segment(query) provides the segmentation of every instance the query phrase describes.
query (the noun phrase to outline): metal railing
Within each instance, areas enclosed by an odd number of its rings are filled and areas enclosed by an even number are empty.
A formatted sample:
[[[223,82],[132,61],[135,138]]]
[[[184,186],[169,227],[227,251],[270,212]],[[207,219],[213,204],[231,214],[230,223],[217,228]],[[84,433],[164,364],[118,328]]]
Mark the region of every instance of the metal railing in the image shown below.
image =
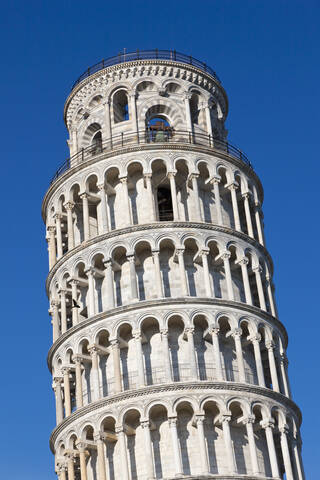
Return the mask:
[[[122,63],[139,60],[148,60],[152,59],[169,60],[185,64],[192,65],[200,69],[214,77],[220,84],[221,82],[215,71],[205,63],[192,57],[192,56],[177,52],[176,50],[165,50],[153,49],[151,50],[137,50],[134,52],[128,52],[119,53],[118,55],[104,59],[90,67],[84,72],[83,72],[72,86],[71,90],[83,80],[93,74],[107,67]]]
[[[50,185],[64,173],[71,168],[87,161],[94,157],[106,152],[119,149],[131,145],[142,145],[155,144],[159,145],[170,144],[186,144],[204,146],[216,150],[222,151],[243,162],[252,168],[252,164],[241,150],[228,142],[223,141],[207,134],[184,131],[163,132],[161,139],[150,130],[146,129],[141,131],[128,133],[124,132],[110,138],[98,144],[91,145],[85,148],[83,148],[74,155],[66,160],[58,169],[51,180]]]

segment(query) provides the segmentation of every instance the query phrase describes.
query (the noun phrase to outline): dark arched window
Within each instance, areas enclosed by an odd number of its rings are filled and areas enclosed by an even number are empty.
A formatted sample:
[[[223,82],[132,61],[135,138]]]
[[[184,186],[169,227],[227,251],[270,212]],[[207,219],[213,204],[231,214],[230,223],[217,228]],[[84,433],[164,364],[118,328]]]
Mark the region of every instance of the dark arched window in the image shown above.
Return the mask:
[[[159,187],[157,191],[157,199],[159,216],[159,220],[162,221],[172,221],[173,219],[173,212],[172,203],[171,192],[169,187]]]
[[[191,120],[193,124],[198,125],[199,123],[199,96],[197,93],[193,93],[190,100],[190,108]]]
[[[94,153],[98,153],[102,151],[102,135],[101,131],[99,131],[93,136],[92,141],[92,145],[94,152]]]
[[[115,123],[119,123],[124,121],[129,120],[128,99],[127,93],[123,90],[119,90],[114,94],[113,99],[114,124]]]

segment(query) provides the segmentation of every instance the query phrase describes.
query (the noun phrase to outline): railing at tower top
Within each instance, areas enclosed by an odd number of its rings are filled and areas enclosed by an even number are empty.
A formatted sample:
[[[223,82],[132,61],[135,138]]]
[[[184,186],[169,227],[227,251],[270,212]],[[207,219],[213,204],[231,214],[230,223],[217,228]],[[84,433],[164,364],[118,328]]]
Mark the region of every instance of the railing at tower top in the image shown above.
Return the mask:
[[[84,72],[80,76],[72,86],[71,90],[83,80],[95,73],[103,69],[114,65],[131,61],[157,59],[174,61],[185,64],[192,65],[200,69],[214,77],[220,84],[221,82],[215,71],[205,63],[192,57],[192,56],[180,53],[175,50],[164,50],[155,49],[151,50],[138,50],[134,52],[127,52],[119,53],[118,55],[104,59],[90,67]]]
[[[186,144],[203,146],[218,151],[222,151],[235,158],[252,168],[253,168],[251,163],[243,152],[229,143],[215,138],[211,135],[184,131],[159,131],[155,132],[148,129],[141,131],[128,133],[124,132],[112,137],[100,143],[96,143],[80,150],[74,155],[66,160],[58,169],[51,180],[50,184],[71,168],[83,163],[100,154],[110,151],[114,151],[132,145],[146,145],[151,144],[164,145],[168,144],[173,145]]]

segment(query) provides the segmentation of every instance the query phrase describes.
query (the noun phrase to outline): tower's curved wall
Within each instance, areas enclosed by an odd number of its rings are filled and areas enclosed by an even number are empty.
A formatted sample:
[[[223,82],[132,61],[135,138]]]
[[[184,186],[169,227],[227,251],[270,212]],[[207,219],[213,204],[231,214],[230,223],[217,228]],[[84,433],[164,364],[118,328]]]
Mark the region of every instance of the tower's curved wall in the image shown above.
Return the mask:
[[[273,264],[264,244],[262,212],[263,191],[259,179],[243,154],[227,143],[224,125],[228,108],[226,95],[220,83],[203,69],[170,60],[145,59],[108,67],[89,76],[73,89],[66,103],[64,115],[69,134],[70,158],[57,173],[43,201],[43,217],[46,222],[50,270],[46,285],[53,325],[53,342],[48,358],[55,393],[57,425],[50,440],[59,480],[88,480],[196,478],[243,478],[281,478],[303,480],[303,471],[300,456],[300,412],[291,399],[286,358],[287,334],[277,315],[272,282]]]

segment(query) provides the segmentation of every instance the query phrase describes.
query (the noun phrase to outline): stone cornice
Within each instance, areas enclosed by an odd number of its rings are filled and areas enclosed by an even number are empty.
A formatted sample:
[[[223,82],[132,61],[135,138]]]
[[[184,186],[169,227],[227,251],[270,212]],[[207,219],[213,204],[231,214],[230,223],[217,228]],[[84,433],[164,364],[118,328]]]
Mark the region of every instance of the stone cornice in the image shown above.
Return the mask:
[[[124,69],[135,67],[151,65],[159,65],[176,68],[193,73],[213,83],[222,93],[226,104],[226,118],[228,114],[228,98],[225,90],[219,81],[213,76],[201,69],[189,64],[171,60],[159,59],[143,59],[125,62],[113,65],[100,70],[87,77],[72,89],[65,102],[63,115],[64,121],[67,127],[66,116],[69,105],[75,95],[86,85],[107,73],[110,74],[115,73]]]
[[[113,150],[104,152],[85,161],[69,169],[51,184],[44,197],[42,205],[42,217],[45,223],[45,215],[48,201],[52,193],[62,185],[66,179],[85,168],[94,164],[113,157],[139,151],[157,151],[161,150],[174,151],[187,151],[208,154],[228,161],[245,172],[248,176],[253,178],[257,185],[259,197],[261,198],[261,204],[263,201],[263,187],[257,174],[248,165],[229,154],[220,150],[205,146],[188,144],[178,144],[170,143],[170,145],[155,146],[151,144],[129,145]]]
[[[54,454],[54,444],[59,434],[67,427],[71,425],[74,421],[79,420],[85,415],[101,408],[109,406],[125,400],[138,399],[147,395],[156,395],[161,399],[161,393],[190,391],[191,390],[203,392],[204,391],[209,391],[213,394],[220,391],[231,392],[244,392],[249,394],[259,395],[274,400],[294,412],[300,426],[302,419],[300,410],[296,404],[290,399],[281,394],[266,388],[248,384],[244,384],[232,382],[213,382],[200,381],[196,382],[182,382],[169,384],[153,385],[135,390],[127,391],[112,395],[91,403],[77,410],[68,417],[63,420],[53,431],[50,438],[50,448]]]
[[[193,304],[197,306],[203,305],[234,308],[239,311],[244,311],[264,319],[276,327],[281,333],[285,342],[283,347],[287,348],[288,338],[286,330],[280,321],[268,313],[256,307],[243,303],[215,298],[212,299],[208,298],[185,297],[181,298],[166,298],[142,301],[115,308],[101,313],[83,321],[79,324],[72,327],[59,337],[49,350],[47,358],[47,362],[50,373],[51,371],[51,364],[53,356],[56,351],[63,343],[63,342],[82,329],[92,325],[102,319],[111,317],[119,314],[123,314],[147,308],[148,309],[155,308],[162,306],[183,305],[188,306]]]
[[[156,222],[149,224],[144,224],[136,225],[116,230],[100,235],[98,235],[91,239],[83,242],[65,254],[59,259],[49,273],[46,280],[46,291],[48,296],[49,287],[51,280],[58,269],[69,259],[75,254],[80,252],[86,248],[98,244],[98,242],[115,238],[118,236],[149,230],[166,230],[174,228],[181,229],[185,229],[206,230],[228,234],[243,240],[253,246],[267,258],[271,269],[271,276],[273,273],[273,261],[267,249],[254,239],[247,235],[231,228],[207,223],[187,222]]]

